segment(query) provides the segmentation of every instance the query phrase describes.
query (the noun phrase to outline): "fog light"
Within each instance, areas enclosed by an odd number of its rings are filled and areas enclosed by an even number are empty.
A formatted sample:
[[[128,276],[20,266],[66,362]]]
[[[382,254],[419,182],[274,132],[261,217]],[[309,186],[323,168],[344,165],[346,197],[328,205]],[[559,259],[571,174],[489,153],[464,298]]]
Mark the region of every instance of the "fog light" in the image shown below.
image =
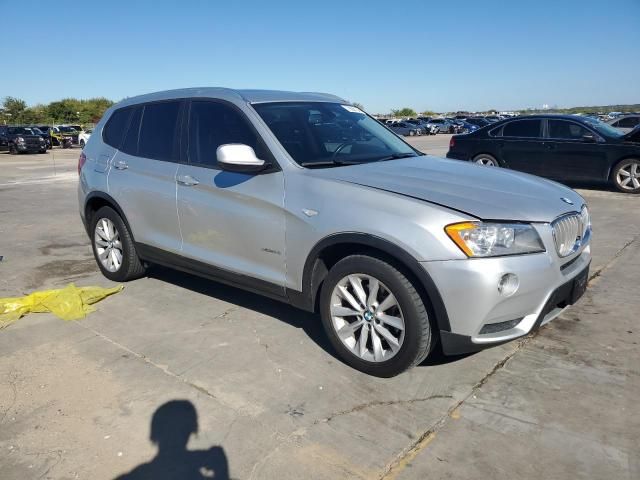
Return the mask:
[[[508,297],[514,294],[517,290],[519,286],[519,280],[516,274],[509,273],[502,275],[498,283],[498,290],[501,295]]]

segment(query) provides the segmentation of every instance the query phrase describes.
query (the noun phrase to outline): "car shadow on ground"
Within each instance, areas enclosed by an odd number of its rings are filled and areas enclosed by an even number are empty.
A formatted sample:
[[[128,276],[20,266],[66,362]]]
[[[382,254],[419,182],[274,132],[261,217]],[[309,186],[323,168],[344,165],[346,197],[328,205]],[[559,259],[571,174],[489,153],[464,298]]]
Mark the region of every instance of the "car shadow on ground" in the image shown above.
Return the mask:
[[[172,400],[161,405],[153,414],[150,427],[150,441],[157,446],[158,451],[155,457],[148,462],[139,465],[127,473],[118,476],[115,480],[167,480],[171,479],[192,480],[211,478],[226,480],[230,478],[227,458],[223,448],[219,446],[213,446],[206,450],[188,450],[187,446],[190,436],[198,434],[198,418],[195,406],[189,400]]]
[[[272,317],[304,331],[311,340],[336,360],[341,361],[326,335],[319,315],[304,311],[284,303],[250,292],[190,274],[164,267],[153,265],[148,271],[148,276],[228,303]],[[444,356],[439,341],[430,355],[420,366],[435,366],[451,363],[465,358],[470,355],[450,356]]]

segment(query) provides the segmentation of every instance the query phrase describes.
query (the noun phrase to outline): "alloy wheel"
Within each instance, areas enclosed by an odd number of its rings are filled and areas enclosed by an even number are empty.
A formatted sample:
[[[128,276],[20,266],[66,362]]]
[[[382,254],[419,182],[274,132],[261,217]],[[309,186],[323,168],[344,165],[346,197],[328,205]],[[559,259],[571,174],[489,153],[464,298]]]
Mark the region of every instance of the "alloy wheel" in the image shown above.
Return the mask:
[[[404,317],[398,301],[388,287],[376,278],[369,275],[357,273],[345,276],[337,283],[332,292],[330,309],[332,325],[336,334],[345,347],[358,357],[367,361],[377,363],[385,361],[396,355],[401,348],[404,340],[405,328]]]
[[[631,162],[624,166],[619,169],[616,176],[616,180],[618,184],[622,189],[627,190],[635,190],[640,188],[640,162]]]
[[[484,166],[490,166],[494,167],[498,165],[497,164],[496,162],[493,158],[486,156],[480,156],[475,159],[475,163]]]
[[[120,235],[113,222],[107,218],[102,218],[96,223],[94,235],[95,246],[98,258],[103,267],[110,272],[116,272],[121,268],[123,257],[123,250],[122,243],[120,239]]]

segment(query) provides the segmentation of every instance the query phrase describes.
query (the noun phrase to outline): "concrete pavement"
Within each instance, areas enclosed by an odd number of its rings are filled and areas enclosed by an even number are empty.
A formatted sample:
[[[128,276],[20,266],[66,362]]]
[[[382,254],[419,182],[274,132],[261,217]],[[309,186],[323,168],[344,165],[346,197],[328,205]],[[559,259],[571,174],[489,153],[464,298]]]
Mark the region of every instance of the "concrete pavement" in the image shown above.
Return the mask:
[[[154,459],[150,467],[180,465],[205,476],[224,472],[223,458],[233,478],[321,479],[350,478],[464,478],[486,476],[498,478],[638,478],[639,430],[633,404],[639,393],[637,320],[640,241],[638,198],[601,190],[582,190],[591,207],[594,226],[592,280],[587,296],[533,338],[460,358],[436,357],[394,379],[375,379],[348,368],[334,357],[316,317],[270,300],[184,274],[157,268],[147,277],[127,284],[123,292],[98,304],[98,311],[81,321],[66,323],[47,314],[26,316],[0,333],[0,478],[114,478]],[[74,172],[79,150],[57,152],[55,177],[49,155],[14,157],[0,153],[0,295],[13,296],[39,289],[61,287],[71,280],[80,285],[113,285],[99,274],[77,213]],[[156,445],[150,441],[151,419],[155,417],[155,431],[195,431],[188,409],[169,401],[182,399],[190,402],[198,416],[197,432],[186,446],[155,435]],[[442,153],[449,136],[417,138],[430,153]]]

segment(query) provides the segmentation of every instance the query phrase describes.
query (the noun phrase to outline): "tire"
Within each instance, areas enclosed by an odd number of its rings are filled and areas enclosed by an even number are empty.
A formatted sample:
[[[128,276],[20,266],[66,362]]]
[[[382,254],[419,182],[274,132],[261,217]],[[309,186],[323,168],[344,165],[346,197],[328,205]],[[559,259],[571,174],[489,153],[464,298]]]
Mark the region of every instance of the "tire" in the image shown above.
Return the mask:
[[[110,280],[120,282],[132,280],[142,277],[145,273],[145,268],[137,254],[132,236],[128,228],[122,219],[116,211],[106,206],[99,209],[92,217],[90,233],[94,256],[99,267],[103,275]],[[120,253],[120,266],[114,270],[110,270],[103,262],[100,258],[99,251],[103,247],[97,243],[97,238],[101,239],[102,243],[106,240],[97,233],[98,223],[105,231],[103,220],[111,223],[115,229],[117,236],[113,235],[110,237],[119,239]],[[116,239],[113,243],[114,250],[118,250],[118,243]],[[107,257],[112,257],[107,253]]]
[[[489,154],[484,153],[476,155],[473,159],[473,162],[480,165],[487,166],[496,167],[500,167],[499,161],[493,156]]]
[[[640,194],[640,159],[634,159],[627,159],[618,163],[612,171],[610,179],[617,190],[624,193]]]
[[[341,260],[332,267],[323,283],[320,300],[321,319],[329,340],[343,361],[354,368],[368,374],[380,377],[392,377],[422,362],[432,350],[435,340],[424,301],[410,280],[395,266],[382,259],[365,255],[352,255]],[[350,305],[339,292],[342,285],[354,277],[358,278],[367,302],[372,299],[370,295],[373,289],[369,290],[371,280],[377,280],[379,285],[375,299],[370,308],[360,315],[349,315]],[[346,325],[350,326],[356,323],[361,324],[347,340],[343,341],[337,332]],[[395,353],[384,334],[378,333],[381,326],[386,333],[397,339]],[[392,306],[379,311],[377,307],[382,307],[389,295],[394,296]],[[379,359],[375,359],[374,336],[377,337],[378,352],[382,352]],[[362,305],[352,286],[346,286],[353,292],[351,299]],[[364,351],[362,355],[361,343],[364,328],[368,328],[364,342]],[[398,329],[393,327],[400,319],[404,329]],[[339,311],[348,314],[342,317],[335,315]],[[379,315],[395,322],[387,323]],[[352,343],[350,348],[346,342]]]
[[[19,153],[15,147],[14,145],[10,145],[9,148],[9,154],[14,155],[20,154]]]
[[[84,149],[85,145],[85,141],[81,139],[79,142],[80,147],[83,149]]]
[[[412,130],[409,131],[409,136],[414,136],[415,134],[416,133]]]

